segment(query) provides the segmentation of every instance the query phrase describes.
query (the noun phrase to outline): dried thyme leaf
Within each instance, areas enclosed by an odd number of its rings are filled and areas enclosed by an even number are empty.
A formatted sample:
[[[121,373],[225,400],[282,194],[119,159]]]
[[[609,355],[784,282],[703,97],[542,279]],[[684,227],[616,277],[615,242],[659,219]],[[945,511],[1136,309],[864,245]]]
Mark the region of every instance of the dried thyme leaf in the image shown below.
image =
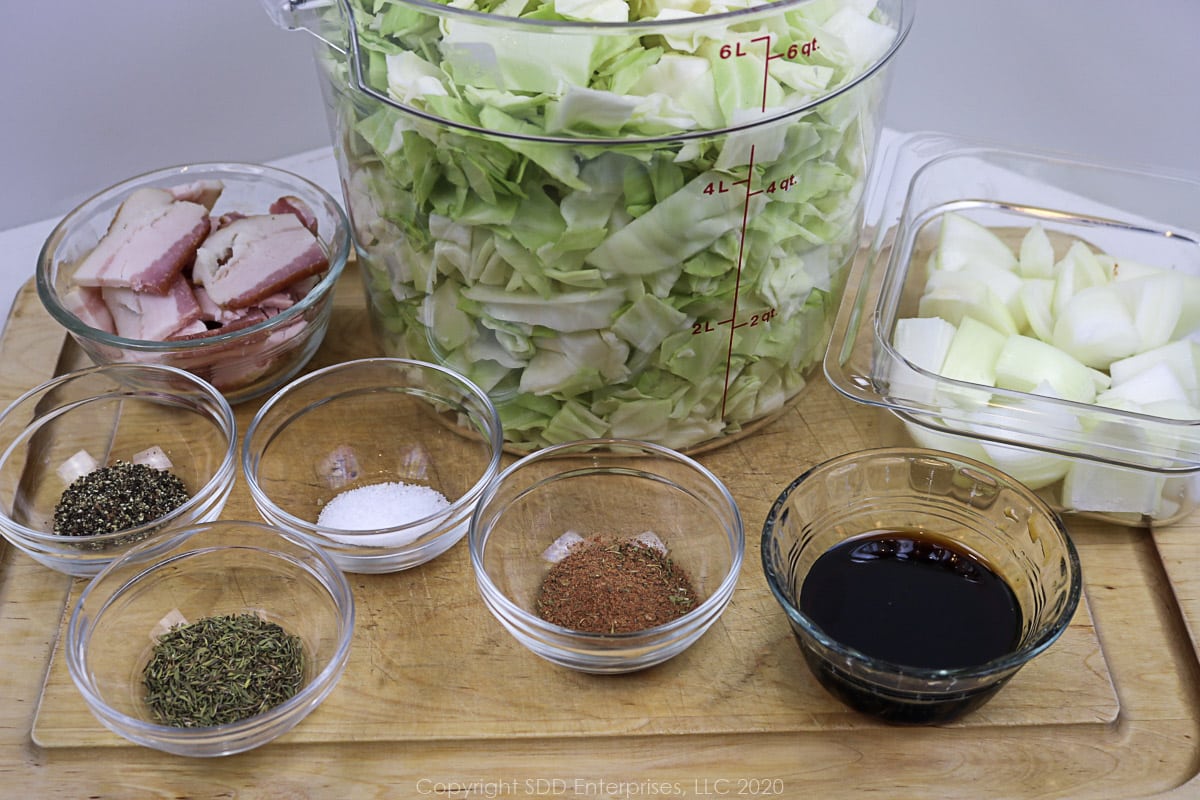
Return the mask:
[[[264,620],[253,614],[206,617],[188,624],[178,625],[160,637],[143,672],[147,702],[157,722],[176,727],[206,727],[233,723],[267,711],[295,695],[303,684],[304,662],[302,640],[275,623]]]

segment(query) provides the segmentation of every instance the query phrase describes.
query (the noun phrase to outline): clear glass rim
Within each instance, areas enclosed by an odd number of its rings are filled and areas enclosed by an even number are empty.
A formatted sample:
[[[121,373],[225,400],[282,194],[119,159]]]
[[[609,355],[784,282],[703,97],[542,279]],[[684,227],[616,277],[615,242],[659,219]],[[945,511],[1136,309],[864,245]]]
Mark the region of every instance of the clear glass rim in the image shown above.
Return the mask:
[[[431,123],[493,138],[577,146],[603,146],[614,147],[679,142],[725,135],[747,130],[802,114],[850,91],[881,71],[893,58],[908,35],[913,21],[912,0],[893,0],[897,7],[895,36],[885,52],[840,86],[808,101],[741,123],[714,129],[684,131],[667,134],[621,137],[586,136],[561,136],[544,133],[502,132],[442,117],[433,113],[402,104],[370,85],[366,75],[357,19],[349,0],[339,0],[347,20],[349,47],[343,54],[347,56],[353,84],[357,90],[379,102]],[[602,22],[529,19],[496,15],[423,0],[401,0],[405,4],[414,6],[435,16],[456,19],[478,25],[523,29],[528,32],[580,35],[605,34],[635,36],[710,25],[729,25],[782,14],[791,9],[809,4],[813,0],[785,0],[711,15],[661,20],[641,20],[633,22]]]
[[[646,34],[681,28],[691,28],[722,23],[727,25],[764,16],[772,17],[806,5],[815,4],[815,0],[784,0],[760,2],[754,6],[734,9],[715,14],[705,14],[680,18],[606,22],[600,21],[535,19],[500,15],[458,7],[432,0],[398,0],[397,4],[416,7],[432,15],[465,21],[475,24],[522,29],[533,31],[593,35],[600,33]],[[891,0],[899,11],[896,19],[897,43],[902,40],[911,26],[913,15],[913,0]],[[355,10],[348,0],[337,0],[348,17],[359,27]]]

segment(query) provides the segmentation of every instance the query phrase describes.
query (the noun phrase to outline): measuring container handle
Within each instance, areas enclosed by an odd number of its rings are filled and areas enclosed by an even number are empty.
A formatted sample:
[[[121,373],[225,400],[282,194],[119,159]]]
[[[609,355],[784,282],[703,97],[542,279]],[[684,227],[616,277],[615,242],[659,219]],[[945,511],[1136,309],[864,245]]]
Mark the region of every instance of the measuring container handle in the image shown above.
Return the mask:
[[[287,31],[303,30],[344,55],[348,51],[345,44],[332,41],[321,28],[329,27],[319,25],[320,12],[332,6],[337,6],[345,16],[344,4],[338,0],[260,0],[262,6],[275,25]]]

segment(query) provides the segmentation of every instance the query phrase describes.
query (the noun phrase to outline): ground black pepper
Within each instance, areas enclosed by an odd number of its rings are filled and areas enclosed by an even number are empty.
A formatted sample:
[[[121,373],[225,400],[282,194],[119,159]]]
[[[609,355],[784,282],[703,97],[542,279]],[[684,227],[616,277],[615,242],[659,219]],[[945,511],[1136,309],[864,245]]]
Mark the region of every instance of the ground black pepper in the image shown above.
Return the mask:
[[[697,600],[689,575],[664,552],[631,539],[609,539],[593,537],[573,546],[566,556],[551,568],[543,580],[536,603],[536,614],[546,621],[581,632],[600,633],[624,633],[638,631],[666,623],[683,615],[695,607]]]
[[[168,470],[162,470],[143,464],[132,464],[118,460],[112,465],[98,468],[76,479],[64,491],[54,511],[53,533],[66,536],[84,536],[111,533],[144,525],[173,511],[189,499],[189,495],[181,479]]]

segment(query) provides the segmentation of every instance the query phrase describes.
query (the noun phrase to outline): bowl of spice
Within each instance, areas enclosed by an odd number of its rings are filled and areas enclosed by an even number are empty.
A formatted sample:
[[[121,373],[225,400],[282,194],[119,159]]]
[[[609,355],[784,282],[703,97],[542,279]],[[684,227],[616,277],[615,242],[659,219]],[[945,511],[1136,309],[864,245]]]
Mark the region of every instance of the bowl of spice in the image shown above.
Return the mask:
[[[948,453],[918,448],[882,448],[846,454],[813,467],[786,487],[770,510],[763,529],[761,551],[765,577],[815,678],[832,694],[856,710],[896,724],[937,724],[955,719],[985,704],[1026,664],[1050,647],[1070,624],[1081,595],[1081,572],[1076,550],[1058,515],[1036,493],[989,465]]]
[[[658,444],[622,439],[591,439],[551,446],[526,456],[503,471],[482,495],[471,521],[469,549],[478,588],[487,607],[513,636],[533,653],[561,666],[592,673],[621,673],[647,668],[674,657],[695,643],[723,613],[735,589],[744,555],[744,530],[737,504],[721,481],[697,461]]]
[[[424,362],[397,358],[371,358],[339,363],[294,380],[267,400],[249,425],[243,442],[242,463],[252,497],[264,520],[287,530],[316,538],[346,572],[381,573],[411,568],[439,556],[464,537],[475,502],[499,469],[502,453],[500,418],[485,392],[451,369]]]
[[[98,193],[67,214],[49,234],[37,260],[36,287],[43,306],[95,363],[131,362],[164,364],[185,369],[211,382],[234,404],[268,393],[299,373],[323,341],[332,311],[334,288],[350,253],[349,222],[335,198],[319,186],[290,172],[262,165],[241,163],[204,163],[164,168],[125,180]]]
[[[288,732],[318,706],[336,686],[348,660],[355,615],[353,595],[343,573],[321,549],[304,538],[260,523],[222,520],[177,531],[159,547],[138,545],[91,579],[69,616],[65,659],[71,676],[92,713],[105,727],[134,743],[179,755],[202,757],[231,755],[258,747]]]
[[[0,413],[0,533],[15,547],[46,566],[75,576],[91,576],[137,543],[186,526],[215,519],[223,509],[236,477],[236,422],[230,405],[210,383],[176,368],[155,365],[111,364],[65,373],[25,393]]]

